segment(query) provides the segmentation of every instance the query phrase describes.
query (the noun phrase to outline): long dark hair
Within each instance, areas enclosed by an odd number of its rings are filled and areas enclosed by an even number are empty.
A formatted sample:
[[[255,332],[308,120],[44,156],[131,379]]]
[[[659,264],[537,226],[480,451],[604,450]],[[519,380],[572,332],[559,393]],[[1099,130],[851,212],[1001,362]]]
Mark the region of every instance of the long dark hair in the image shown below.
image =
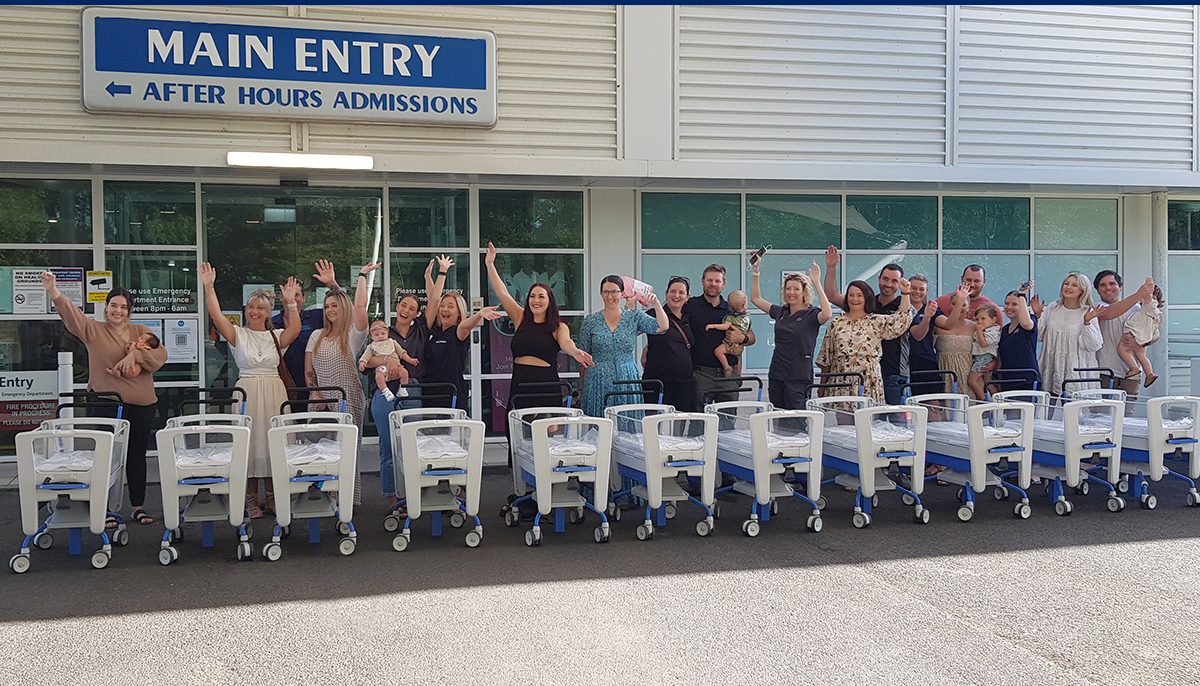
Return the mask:
[[[128,307],[128,311],[131,315],[134,311],[134,300],[132,294],[125,288],[118,287],[111,289],[106,297],[105,303],[106,305],[111,302],[114,297],[123,297],[126,299]]]
[[[529,290],[526,295],[522,319],[518,331],[529,325],[534,323],[534,316],[529,307],[529,295],[536,288],[541,288],[546,292],[548,300],[548,305],[546,311],[546,323],[549,330],[552,334],[557,332],[560,322],[560,318],[556,301],[553,292],[549,286],[545,283],[537,282],[530,286]]]
[[[856,280],[849,283],[847,287],[847,293],[851,287],[858,288],[863,295],[864,303],[864,312],[867,314],[874,314],[876,309],[876,296],[874,291],[870,285],[866,282],[861,280]],[[848,303],[845,311],[849,311]]]

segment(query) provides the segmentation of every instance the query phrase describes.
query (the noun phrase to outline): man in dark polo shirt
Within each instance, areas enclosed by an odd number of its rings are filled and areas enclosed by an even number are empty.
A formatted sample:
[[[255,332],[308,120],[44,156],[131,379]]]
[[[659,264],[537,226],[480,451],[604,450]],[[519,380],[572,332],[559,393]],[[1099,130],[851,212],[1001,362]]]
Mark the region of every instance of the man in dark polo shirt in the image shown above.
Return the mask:
[[[909,383],[910,369],[909,365],[911,337],[906,333],[895,339],[882,341],[881,373],[883,378],[885,400],[888,405],[902,405],[904,387]],[[899,310],[901,295],[898,290],[900,280],[904,274],[903,268],[893,262],[884,265],[878,277],[878,290],[874,314],[893,314]],[[827,271],[825,277],[825,289],[830,303],[845,310],[844,294],[837,289],[836,268],[841,259],[836,247],[830,245],[826,251]]]
[[[702,294],[690,298],[684,306],[690,326],[693,343],[691,349],[697,406],[702,408],[706,402],[720,402],[737,400],[737,383],[724,380],[722,368],[713,351],[724,341],[736,344],[753,345],[756,339],[752,330],[744,334],[734,329],[728,332],[707,329],[708,324],[720,324],[729,312],[729,305],[722,295],[726,282],[726,268],[719,264],[712,264],[705,268],[702,277]],[[725,390],[710,399],[705,396],[716,390]]]

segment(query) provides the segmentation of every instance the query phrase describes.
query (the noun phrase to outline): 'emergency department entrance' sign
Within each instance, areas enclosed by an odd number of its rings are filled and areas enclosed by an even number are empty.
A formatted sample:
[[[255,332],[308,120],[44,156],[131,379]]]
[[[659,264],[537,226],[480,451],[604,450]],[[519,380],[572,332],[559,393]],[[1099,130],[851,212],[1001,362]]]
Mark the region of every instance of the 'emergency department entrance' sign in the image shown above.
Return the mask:
[[[495,36],[490,32],[314,22],[299,18],[248,18],[89,7],[82,12],[83,104],[87,110],[218,116],[266,116],[296,120],[316,119],[461,126],[493,126],[497,119]]]

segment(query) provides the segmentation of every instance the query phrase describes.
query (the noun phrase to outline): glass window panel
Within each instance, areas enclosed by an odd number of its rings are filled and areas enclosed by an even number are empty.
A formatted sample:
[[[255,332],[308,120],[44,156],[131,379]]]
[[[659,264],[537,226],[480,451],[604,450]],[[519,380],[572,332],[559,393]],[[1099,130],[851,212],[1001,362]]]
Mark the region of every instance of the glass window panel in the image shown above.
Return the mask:
[[[848,249],[935,249],[937,245],[937,197],[867,196],[847,196],[846,240]]]
[[[393,308],[398,299],[404,295],[416,294],[423,309],[427,303],[425,284],[425,271],[430,262],[438,254],[430,253],[392,252],[391,257],[391,293],[387,302],[389,308]],[[467,253],[448,253],[455,264],[447,274],[444,288],[446,292],[459,292],[469,301],[469,257]],[[436,278],[436,263],[432,275]]]
[[[1170,292],[1164,292],[1165,299],[1172,304],[1200,304],[1200,255],[1168,255],[1168,282],[1170,286]]]
[[[74,353],[74,382],[85,385],[88,378],[88,361],[86,349],[81,341],[67,331],[59,319],[49,320],[18,320],[0,321],[0,372],[46,371],[53,375],[57,367],[57,355],[61,350]],[[56,402],[52,397],[42,400],[0,402],[0,455],[13,453],[16,433],[37,428],[41,420],[54,418]]]
[[[993,254],[982,254],[947,254],[943,256],[943,277],[940,282],[939,295],[951,292],[959,285],[964,268],[970,264],[979,264],[984,267],[986,280],[982,293],[997,303],[1001,303],[1006,293],[1018,288],[1020,284],[1029,278],[1029,255]]]
[[[506,405],[510,392],[511,381],[507,378],[501,379],[484,379],[481,383],[481,392],[483,400],[481,410],[481,418],[485,424],[488,436],[503,436],[507,434],[506,419]],[[575,377],[565,377],[561,379],[576,388],[579,384],[579,378]],[[554,404],[553,398],[547,398],[546,403]],[[579,406],[576,401],[574,405]]]
[[[944,197],[943,202],[943,249],[998,250],[1022,250],[1030,248],[1030,198],[980,197]]]
[[[490,322],[485,322],[481,328],[481,374],[511,374],[512,368],[511,339],[515,331],[512,320],[506,317]],[[560,374],[578,371],[578,364],[574,359],[561,353],[558,357],[558,367]],[[582,315],[562,316],[562,321],[568,324],[573,338],[577,336],[583,317]]]
[[[106,266],[112,271],[115,286],[126,288],[134,295],[134,318],[150,317],[172,313],[199,313],[196,272],[197,262],[195,251],[106,251]]]
[[[1200,201],[1168,201],[1168,249],[1173,250],[1195,250],[1200,249]]]
[[[584,259],[582,254],[561,254],[499,253],[496,258],[496,268],[512,296],[519,302],[523,303],[531,286],[539,282],[549,285],[560,311],[581,311],[585,309]],[[489,283],[481,254],[480,265],[481,292],[486,293],[486,304],[499,304],[499,300]]]
[[[185,183],[104,182],[105,239],[107,243],[153,245],[189,245],[196,243],[195,200],[195,184]]]
[[[734,289],[749,285],[749,273],[745,274],[745,281],[741,272],[742,257],[734,253],[717,253],[713,254],[691,254],[679,255],[657,254],[643,254],[640,279],[653,286],[656,293],[662,294],[666,292],[667,282],[671,276],[680,275],[689,278],[691,296],[702,294],[702,276],[705,268],[714,263],[727,267],[725,294]],[[781,260],[784,258],[768,256],[772,260]]]
[[[583,248],[584,205],[582,192],[564,191],[480,190],[479,195],[480,225],[481,244],[485,246],[490,240],[499,248]]]
[[[770,246],[775,249],[822,249],[831,244],[840,246],[841,224],[841,205],[839,196],[753,195],[748,195],[746,201],[746,221],[747,247]]]
[[[53,267],[75,267],[90,271],[92,263],[92,250],[53,250],[31,249],[0,249],[0,314],[8,314],[12,312],[13,301],[12,296],[12,275],[10,267],[38,268]],[[90,311],[90,307],[85,304],[84,311]]]
[[[1040,249],[1117,250],[1117,199],[1073,198],[1036,198],[1035,203],[1035,246]]]
[[[1176,307],[1169,307],[1167,311],[1168,355],[1173,360],[1180,358],[1185,361],[1195,357],[1200,357],[1200,309],[1183,309]]]
[[[1037,254],[1035,260],[1035,291],[1046,303],[1059,298],[1061,285],[1068,273],[1075,271],[1084,275],[1090,283],[1099,270],[1116,269],[1117,259],[1116,254],[1102,255],[1077,255],[1056,253],[1054,254]],[[1012,283],[1007,289],[997,294],[1002,296],[1011,290],[1017,289],[1020,281]],[[1099,303],[1099,297],[1093,288],[1093,300]]]
[[[741,247],[741,203],[740,194],[660,193],[642,193],[641,198],[641,246],[648,249],[661,248],[692,249],[700,248],[733,249]]]
[[[844,285],[854,280],[864,280],[877,291],[878,276],[886,264],[895,263],[903,267],[905,278],[920,273],[928,277],[931,283],[931,289],[936,290],[938,285],[937,272],[937,255],[872,254],[868,255],[858,254],[843,255]],[[822,256],[821,266],[824,272],[825,267]]]
[[[0,182],[0,242],[11,243],[92,243],[91,182],[86,180],[42,180],[4,179]]]
[[[468,191],[464,189],[404,189],[394,188],[389,190],[389,210],[391,247],[469,247],[469,206]]]

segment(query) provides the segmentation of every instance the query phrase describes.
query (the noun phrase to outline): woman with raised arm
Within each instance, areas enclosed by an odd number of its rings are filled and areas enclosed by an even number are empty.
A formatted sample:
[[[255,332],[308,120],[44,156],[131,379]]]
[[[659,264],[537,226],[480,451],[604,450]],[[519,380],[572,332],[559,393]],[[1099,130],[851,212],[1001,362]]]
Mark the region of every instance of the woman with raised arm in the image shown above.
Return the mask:
[[[617,380],[637,380],[638,374],[634,353],[638,334],[663,334],[670,325],[665,311],[657,296],[652,293],[645,299],[654,309],[654,318],[642,311],[623,307],[621,301],[624,285],[620,276],[610,275],[601,280],[600,291],[604,306],[602,311],[590,314],[584,318],[579,335],[579,347],[593,356],[594,368],[581,371],[581,406],[585,414],[592,416],[602,416],[607,405],[638,401],[642,396],[637,392],[631,397],[605,399],[612,390],[636,390],[632,387],[616,389],[613,382]]]
[[[913,314],[910,303],[909,283],[907,279],[899,278],[901,300],[898,311],[888,315],[875,314],[875,292],[866,282],[857,279],[848,285],[844,295],[845,314],[833,319],[826,333],[816,362],[825,373],[861,373],[865,379],[863,394],[878,403],[884,402],[883,384],[880,363],[882,352],[881,341],[895,339],[905,334],[910,326]],[[841,389],[823,389],[822,395],[843,395]]]
[[[760,271],[763,259],[761,255],[753,264],[751,292],[751,301],[775,322],[775,345],[768,374],[769,401],[778,409],[805,410],[813,381],[813,369],[815,346],[820,327],[832,318],[831,304],[823,291],[820,268],[814,260],[807,275],[797,272],[785,274],[783,288],[783,305],[774,305],[761,296]],[[813,307],[814,295],[819,307]]]
[[[368,333],[368,320],[367,307],[370,294],[366,284],[368,275],[380,267],[379,263],[366,263],[358,274],[353,305],[345,292],[337,285],[333,263],[321,259],[316,265],[317,272],[314,276],[331,290],[324,299],[324,327],[313,332],[306,349],[305,364],[306,385],[342,388],[345,395],[348,410],[359,429],[359,445],[366,408],[366,400],[358,370],[358,351],[362,348]],[[354,501],[357,506],[361,500],[361,491],[356,469]],[[319,393],[313,397],[321,398]]]
[[[285,328],[280,332],[270,328],[275,295],[271,290],[259,289],[250,294],[245,304],[245,326],[235,326],[224,316],[215,288],[216,270],[206,261],[199,268],[199,277],[204,290],[206,310],[214,327],[228,342],[238,369],[236,385],[246,392],[246,414],[252,418],[246,493],[246,514],[253,519],[261,518],[265,512],[275,514],[275,502],[267,435],[271,418],[279,413],[281,405],[288,400],[285,387],[278,370],[283,354],[300,334],[300,318],[296,301],[300,290],[299,282],[292,276],[279,288],[284,305],[283,318]],[[265,508],[259,505],[259,480],[263,482]]]
[[[1035,285],[1030,281],[1023,285],[1021,289],[1009,292],[1004,300],[1004,312],[1009,321],[1001,330],[998,346],[999,371],[1006,372],[997,378],[998,383],[993,388],[997,390],[1033,390],[1040,374],[1037,355],[1038,319],[1031,312],[1030,293]],[[1016,373],[1009,370],[1027,369],[1032,371]],[[1041,310],[1040,301],[1035,294],[1033,299]]]
[[[557,364],[559,351],[565,352],[585,368],[593,364],[592,355],[577,348],[571,337],[569,327],[560,319],[553,292],[545,283],[535,283],[530,287],[524,307],[513,298],[495,267],[496,247],[489,241],[485,258],[489,281],[503,308],[513,322],[515,331],[510,344],[513,363],[509,409],[545,404],[537,399],[530,399],[513,406],[511,396],[540,392],[544,387],[522,389],[522,385],[558,383],[559,379]]]
[[[447,383],[456,386],[457,407],[467,408],[467,386],[464,375],[470,347],[471,332],[485,321],[493,321],[503,316],[494,305],[485,307],[473,315],[468,316],[466,302],[460,293],[444,292],[446,274],[455,264],[448,256],[442,255],[431,261],[425,272],[425,285],[427,296],[425,319],[429,334],[421,361],[424,383]],[[450,398],[440,398],[436,396],[423,402],[427,406],[450,407]],[[433,277],[432,270],[435,260],[438,267],[437,278]]]
[[[1094,368],[1098,365],[1096,355],[1103,345],[1103,338],[1096,318],[1100,311],[1093,302],[1091,281],[1078,272],[1070,272],[1062,282],[1059,299],[1044,306],[1037,297],[1031,305],[1038,320],[1037,334],[1042,347],[1039,363],[1042,376],[1042,389],[1056,395],[1064,393],[1063,382],[1069,379],[1092,375],[1092,373],[1075,373],[1075,368]],[[1100,384],[1093,382],[1082,382],[1070,386],[1065,393],[1077,390],[1098,388]]]
[[[153,375],[167,360],[166,348],[141,349],[136,347],[137,339],[150,332],[146,326],[130,323],[133,306],[133,297],[125,288],[115,288],[107,295],[103,323],[87,316],[58,289],[54,272],[46,271],[41,274],[42,284],[67,329],[82,341],[87,348],[89,370],[88,389],[95,392],[116,392],[122,399],[124,408],[123,417],[131,423],[126,448],[126,477],[132,509],[131,518],[140,525],[152,524],[154,520],[144,509],[147,470],[146,451],[158,400],[154,387]],[[116,406],[111,411],[97,410],[96,415],[116,417]],[[110,517],[106,522],[106,528],[115,529],[119,521]]]

